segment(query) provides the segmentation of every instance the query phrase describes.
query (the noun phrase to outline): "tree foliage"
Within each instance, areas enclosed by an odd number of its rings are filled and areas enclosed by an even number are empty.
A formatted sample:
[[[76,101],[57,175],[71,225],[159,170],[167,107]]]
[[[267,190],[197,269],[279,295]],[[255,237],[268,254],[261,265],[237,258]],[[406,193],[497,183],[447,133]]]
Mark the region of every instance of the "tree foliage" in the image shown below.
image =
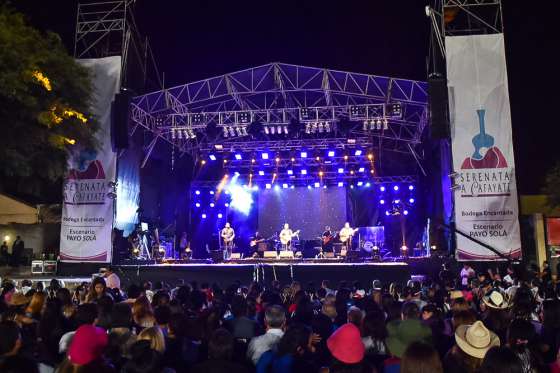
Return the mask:
[[[0,125],[3,143],[0,147],[0,177],[2,189],[16,189],[22,193],[41,197],[41,193],[50,185],[59,184],[66,171],[68,155],[74,149],[80,147],[96,147],[94,136],[97,124],[90,111],[90,104],[93,96],[91,80],[87,69],[77,64],[65,49],[58,35],[51,33],[41,33],[27,24],[23,16],[4,6],[0,6]]]
[[[549,207],[554,208],[560,207],[560,160],[555,166],[551,168],[547,174],[545,181],[545,185],[544,192],[547,195],[547,199]]]

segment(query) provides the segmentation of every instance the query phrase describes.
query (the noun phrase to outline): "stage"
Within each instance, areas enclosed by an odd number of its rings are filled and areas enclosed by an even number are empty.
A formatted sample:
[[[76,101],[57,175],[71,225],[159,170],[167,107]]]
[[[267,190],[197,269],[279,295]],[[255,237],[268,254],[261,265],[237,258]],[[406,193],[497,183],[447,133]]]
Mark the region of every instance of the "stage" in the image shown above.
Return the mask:
[[[278,279],[282,284],[298,281],[305,285],[309,282],[313,282],[317,287],[323,279],[328,279],[334,287],[341,281],[347,281],[349,286],[355,281],[359,281],[364,287],[368,288],[373,280],[378,279],[384,283],[393,282],[405,283],[412,276],[409,264],[402,262],[373,262],[351,263],[332,260],[311,261],[301,260],[275,261],[267,262],[263,260],[254,261],[247,259],[242,261],[226,263],[216,263],[210,264],[203,262],[180,264],[175,263],[161,264],[126,264],[116,266],[116,272],[121,279],[123,286],[148,280],[153,281],[162,281],[174,285],[179,280],[213,283],[217,283],[222,286],[227,286],[238,279],[244,285],[256,280],[266,284]],[[62,262],[59,267],[58,276],[76,275],[78,271],[89,271],[90,274],[98,271],[98,268],[76,265]]]

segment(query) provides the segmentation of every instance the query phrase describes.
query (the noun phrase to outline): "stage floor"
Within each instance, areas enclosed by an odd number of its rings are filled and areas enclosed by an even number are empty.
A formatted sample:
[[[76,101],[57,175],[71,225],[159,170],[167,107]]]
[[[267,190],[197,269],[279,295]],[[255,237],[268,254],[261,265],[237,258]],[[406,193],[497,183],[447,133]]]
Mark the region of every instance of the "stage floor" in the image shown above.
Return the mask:
[[[274,280],[278,280],[284,284],[295,280],[305,285],[309,282],[313,282],[317,286],[325,279],[330,280],[333,287],[341,281],[346,281],[350,287],[355,280],[361,282],[364,287],[370,287],[373,280],[378,279],[385,283],[394,281],[402,283],[410,279],[411,274],[409,264],[402,262],[380,263],[375,262],[359,263],[321,262],[285,261],[265,262],[261,260],[250,263],[245,262],[208,264],[204,263],[173,264],[123,265],[117,266],[118,274],[125,283],[144,281],[164,281],[174,285],[178,279],[198,282],[217,283],[221,286],[226,286],[238,280],[245,285],[255,280],[268,284]]]

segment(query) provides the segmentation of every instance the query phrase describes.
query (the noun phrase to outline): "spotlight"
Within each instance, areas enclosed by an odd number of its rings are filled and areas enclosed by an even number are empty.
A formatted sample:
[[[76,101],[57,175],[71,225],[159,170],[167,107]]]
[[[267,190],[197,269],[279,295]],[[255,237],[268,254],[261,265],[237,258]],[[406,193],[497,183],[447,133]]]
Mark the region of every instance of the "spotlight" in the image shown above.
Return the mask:
[[[345,161],[347,161],[349,157],[347,156],[349,155],[345,155],[344,158]]]
[[[214,154],[210,154],[209,157],[210,160],[215,161],[216,160],[216,156]]]
[[[236,160],[241,160],[242,159],[242,155],[240,154],[236,154],[235,157]]]
[[[338,187],[343,187],[343,182],[338,182]]]
[[[399,204],[401,202],[400,199],[395,199],[394,202],[395,204]]]
[[[362,150],[356,150],[355,152],[355,156],[361,156],[362,154]]]
[[[373,158],[373,154],[368,154],[368,156],[367,156],[369,160],[372,160]]]
[[[394,191],[398,191],[399,189],[398,185],[395,185],[393,188]]]
[[[254,159],[255,158],[251,159],[251,163],[253,163],[253,164],[257,161]]]
[[[198,190],[196,190],[195,193],[196,195],[200,195],[200,191]]]
[[[271,189],[271,184],[268,184],[268,182],[265,186],[266,189]]]
[[[320,157],[318,155],[316,158],[316,161],[320,161]]]
[[[264,126],[264,130],[265,134],[269,135],[268,134],[270,133],[269,128],[268,126]]]
[[[221,219],[223,216],[220,212],[217,216],[217,217]]]
[[[335,152],[333,151],[329,151],[328,154],[329,157],[334,157],[335,156]]]
[[[318,173],[321,178],[324,174],[324,172],[323,171],[319,171],[319,173]]]
[[[294,189],[295,187],[296,186],[292,185],[291,184],[290,189]]]
[[[344,173],[344,169],[342,168],[338,168],[338,173],[340,174]]]
[[[215,208],[215,204],[214,203],[210,203],[210,205],[209,206],[213,208],[214,206]]]
[[[283,185],[282,183],[282,188],[287,189],[288,188],[288,184],[284,183]]]
[[[215,193],[213,190],[209,192],[211,194],[209,195],[214,195]]]
[[[409,185],[408,189],[411,191],[414,190],[414,186],[413,185]]]
[[[287,174],[289,175],[293,175],[293,170],[289,169],[288,171],[287,169]]]
[[[269,159],[269,154],[267,153],[262,153],[261,157],[263,157],[261,158],[265,160]]]
[[[310,189],[312,188],[311,185],[308,185],[307,188]]]
[[[229,203],[225,203],[224,207],[225,205],[225,207],[229,207]]]
[[[282,126],[277,126],[277,134],[281,134],[282,132]]]
[[[288,127],[287,126],[283,126],[284,134],[288,134]]]
[[[363,184],[362,180],[361,182],[360,180],[357,184],[357,186],[362,186]]]
[[[414,198],[410,198],[409,201],[410,204],[413,204],[415,202]]]
[[[370,187],[371,185],[368,181],[365,185],[365,187]]]
[[[365,169],[364,167],[360,167],[358,171],[358,172],[362,173],[366,170]]]
[[[202,219],[206,219],[207,215],[206,214],[202,214]]]
[[[320,183],[319,182],[315,182],[314,185],[315,188],[319,188],[320,187]]]
[[[379,201],[381,205],[385,204],[385,200],[383,199],[382,199]]]
[[[383,192],[387,189],[383,186],[381,186],[380,189],[381,192]]]
[[[200,207],[200,203],[197,202],[195,205],[196,207]]]
[[[201,160],[201,164],[203,165],[206,164],[206,160]]]
[[[233,127],[229,127],[229,133],[230,137],[234,137],[235,135],[235,131]]]
[[[275,191],[277,191],[281,188],[277,185],[275,185],[274,188]]]
[[[390,215],[389,211],[385,211],[385,215],[388,216]]]
[[[280,162],[280,158],[278,157],[277,156],[275,160],[277,163]]]
[[[404,215],[408,215],[409,214],[408,210],[404,210],[403,213]]]
[[[260,176],[264,176],[265,172],[264,174],[264,171],[260,170],[259,173]]]
[[[300,156],[302,157],[300,158],[307,158],[307,152],[301,152]]]
[[[291,160],[291,162],[295,162],[295,158],[292,157]]]
[[[307,174],[307,170],[306,169],[302,169],[301,172],[302,175],[306,175]]]

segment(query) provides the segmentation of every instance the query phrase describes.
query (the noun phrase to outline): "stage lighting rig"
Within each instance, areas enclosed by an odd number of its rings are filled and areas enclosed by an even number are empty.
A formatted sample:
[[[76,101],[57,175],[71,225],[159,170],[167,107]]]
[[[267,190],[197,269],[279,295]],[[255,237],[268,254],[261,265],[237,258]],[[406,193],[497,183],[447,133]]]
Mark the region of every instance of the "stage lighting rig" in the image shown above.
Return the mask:
[[[224,138],[228,138],[228,137],[232,138],[238,136],[236,137],[241,137],[248,136],[247,126],[243,125],[238,125],[234,126],[224,126],[222,127],[223,135]]]

